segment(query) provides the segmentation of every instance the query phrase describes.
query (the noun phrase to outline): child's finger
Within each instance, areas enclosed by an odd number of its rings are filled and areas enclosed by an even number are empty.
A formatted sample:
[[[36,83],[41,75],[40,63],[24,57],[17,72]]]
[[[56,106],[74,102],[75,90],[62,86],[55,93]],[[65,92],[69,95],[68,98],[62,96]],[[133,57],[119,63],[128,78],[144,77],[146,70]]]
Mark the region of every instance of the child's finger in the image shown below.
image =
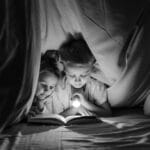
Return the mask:
[[[80,93],[75,93],[74,92],[73,97],[79,97],[80,99],[81,95]]]
[[[87,110],[82,107],[80,107],[79,112],[82,116],[88,116],[89,114]]]
[[[73,96],[73,98],[77,98],[81,101],[83,101],[84,100],[84,96],[83,95],[79,93],[75,93]]]
[[[36,107],[32,108],[30,112],[31,112],[31,114],[35,116],[36,115],[41,113],[40,109],[39,109],[37,105]]]
[[[37,108],[35,111],[36,115],[41,113],[42,111],[41,110]]]

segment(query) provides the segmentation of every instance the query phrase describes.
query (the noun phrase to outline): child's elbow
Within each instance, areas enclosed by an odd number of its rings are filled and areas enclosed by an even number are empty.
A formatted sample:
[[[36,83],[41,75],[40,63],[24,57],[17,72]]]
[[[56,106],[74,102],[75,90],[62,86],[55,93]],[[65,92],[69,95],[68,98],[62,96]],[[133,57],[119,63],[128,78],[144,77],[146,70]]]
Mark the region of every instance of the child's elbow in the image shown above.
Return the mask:
[[[111,105],[107,105],[103,107],[104,111],[105,117],[108,117],[112,115],[112,110],[110,106]]]
[[[148,96],[147,97],[144,104],[144,114],[150,116],[150,95]]]
[[[101,117],[108,117],[112,115],[112,110],[110,109],[104,109],[104,110],[97,113],[98,116]]]
[[[112,110],[110,109],[108,110],[106,110],[105,117],[108,117],[112,115]]]
[[[144,106],[144,115],[150,116],[150,109],[146,109]]]

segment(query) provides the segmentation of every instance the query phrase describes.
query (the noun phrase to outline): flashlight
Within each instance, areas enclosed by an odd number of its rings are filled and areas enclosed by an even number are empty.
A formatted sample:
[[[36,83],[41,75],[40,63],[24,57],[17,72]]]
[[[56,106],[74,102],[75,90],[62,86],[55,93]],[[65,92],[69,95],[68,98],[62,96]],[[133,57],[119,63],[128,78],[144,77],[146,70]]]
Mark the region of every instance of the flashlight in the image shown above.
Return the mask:
[[[76,108],[80,107],[81,103],[80,104],[80,100],[78,96],[74,96],[72,99],[72,106]]]

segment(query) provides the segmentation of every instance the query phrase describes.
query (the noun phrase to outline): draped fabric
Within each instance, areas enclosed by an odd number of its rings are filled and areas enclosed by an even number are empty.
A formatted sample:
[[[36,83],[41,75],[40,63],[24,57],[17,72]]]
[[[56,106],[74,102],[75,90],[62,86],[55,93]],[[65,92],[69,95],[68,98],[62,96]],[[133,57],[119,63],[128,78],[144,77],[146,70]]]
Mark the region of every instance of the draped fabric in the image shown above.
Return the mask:
[[[19,121],[23,115],[27,112],[30,107],[35,92],[35,88],[37,83],[40,60],[40,31],[38,9],[39,5],[38,5],[37,1],[32,0],[32,2],[29,0],[22,1],[16,0],[2,0],[0,3],[0,131],[6,126],[12,123]]]
[[[149,61],[150,55],[149,42],[150,36],[150,32],[149,28],[150,24],[150,19],[149,17],[150,13],[150,9],[148,8],[144,8],[136,23],[136,25],[133,30],[132,36],[126,50],[126,65],[119,80],[109,89],[109,99],[113,107],[114,106],[133,106],[137,105],[146,99],[147,95],[149,94],[150,82],[150,59]]]
[[[84,0],[79,0],[73,1],[65,0],[61,1],[57,0],[52,0],[50,1],[46,0],[41,2],[41,11],[42,50],[45,51],[52,48],[58,48],[63,39],[67,33],[81,32],[85,38],[97,60],[98,67],[101,70],[98,78],[109,85],[108,94],[109,101],[112,106],[133,106],[138,104],[146,98],[148,92],[149,86],[149,39],[149,32],[150,34],[149,25],[150,20],[149,17],[150,4],[148,1],[136,0],[125,0],[127,1],[119,0],[114,1],[112,0],[107,1],[103,0],[94,0],[90,1]]]
[[[150,2],[141,0],[106,0],[94,0],[90,1],[84,0],[31,0],[18,1],[16,0],[1,0],[0,11],[0,92],[0,128],[3,129],[3,127],[13,122],[18,122],[28,111],[32,102],[37,82],[40,62],[40,52],[44,52],[48,49],[58,49],[60,45],[65,39],[67,34],[70,33],[80,32],[82,33],[97,61],[97,66],[100,70],[98,76],[99,80],[109,85],[108,94],[109,102],[113,107],[120,106],[133,106],[138,104],[147,97],[149,89],[149,64],[149,55],[150,57],[149,46],[150,30],[149,28],[150,20],[149,16],[150,12]]]

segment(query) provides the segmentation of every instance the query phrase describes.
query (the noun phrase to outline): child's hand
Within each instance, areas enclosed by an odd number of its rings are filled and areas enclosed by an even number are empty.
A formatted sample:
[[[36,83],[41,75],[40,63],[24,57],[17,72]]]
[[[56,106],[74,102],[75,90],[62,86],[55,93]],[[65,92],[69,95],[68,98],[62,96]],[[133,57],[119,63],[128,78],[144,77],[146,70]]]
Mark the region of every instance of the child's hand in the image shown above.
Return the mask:
[[[38,100],[37,103],[36,103],[39,110],[43,110],[44,108],[44,101],[42,100]]]
[[[78,108],[78,114],[80,114],[82,116],[91,116],[92,114],[92,113],[88,111],[85,107],[81,106]]]
[[[36,105],[40,111],[43,111],[46,103],[47,101],[47,99],[37,99],[36,104]]]
[[[39,99],[37,98],[35,102],[31,108],[28,115],[31,116],[37,116],[35,115],[40,114],[44,111],[45,103],[48,101],[44,99]]]
[[[84,96],[80,93],[75,93],[72,98],[72,99],[77,98],[81,104],[82,105],[84,106],[86,104],[86,100]]]
[[[59,114],[65,117],[75,115],[77,114],[77,108],[75,108],[71,107],[67,109],[60,113]]]
[[[41,113],[41,112],[38,108],[38,106],[32,106],[29,112],[28,116],[31,117],[36,116],[36,115]]]

